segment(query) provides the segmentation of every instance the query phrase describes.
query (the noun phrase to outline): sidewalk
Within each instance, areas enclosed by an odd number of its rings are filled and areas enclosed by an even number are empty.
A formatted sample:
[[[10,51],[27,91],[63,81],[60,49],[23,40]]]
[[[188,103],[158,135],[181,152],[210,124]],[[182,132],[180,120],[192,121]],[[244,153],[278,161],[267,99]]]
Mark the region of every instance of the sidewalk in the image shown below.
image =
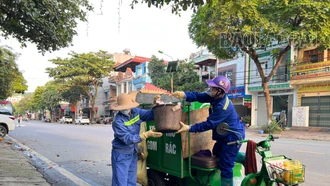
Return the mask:
[[[307,128],[303,127],[294,127],[279,133],[281,134],[275,134],[273,135],[282,138],[296,139],[307,140],[326,141],[330,141],[330,129],[326,128],[312,127]],[[252,128],[246,129],[246,136],[256,136],[265,137],[269,134],[259,134],[259,128],[254,128],[250,127]]]
[[[13,150],[12,147],[13,143],[7,137],[0,142],[0,185],[9,186],[36,186],[34,185],[43,186],[50,186],[50,184],[44,179],[42,174],[37,171],[36,169],[23,154],[23,153],[18,150]]]

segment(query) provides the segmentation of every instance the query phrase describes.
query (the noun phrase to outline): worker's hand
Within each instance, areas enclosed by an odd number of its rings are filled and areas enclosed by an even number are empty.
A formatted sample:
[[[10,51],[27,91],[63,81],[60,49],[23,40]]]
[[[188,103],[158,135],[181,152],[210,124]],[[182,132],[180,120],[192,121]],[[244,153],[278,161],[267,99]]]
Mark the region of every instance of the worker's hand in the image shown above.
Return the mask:
[[[173,96],[178,99],[182,99],[185,98],[185,93],[182,91],[176,91],[169,96]]]
[[[182,122],[180,122],[181,128],[181,129],[174,133],[176,134],[184,132],[189,131],[190,127],[190,126],[185,124]]]
[[[160,132],[155,132],[156,129],[154,129],[156,128],[152,129],[148,131],[141,134],[140,133],[140,137],[143,141],[144,140],[150,137],[158,138],[162,136],[162,133]]]

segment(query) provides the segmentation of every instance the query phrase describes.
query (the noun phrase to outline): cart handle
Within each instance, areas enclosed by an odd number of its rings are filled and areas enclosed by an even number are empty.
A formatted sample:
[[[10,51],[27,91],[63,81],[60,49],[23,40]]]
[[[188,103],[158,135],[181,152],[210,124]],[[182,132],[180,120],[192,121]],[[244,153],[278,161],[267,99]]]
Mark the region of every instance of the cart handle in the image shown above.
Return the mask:
[[[235,140],[237,141],[232,141],[227,143],[227,145],[233,145],[237,144],[238,145],[249,141],[247,140]]]
[[[227,143],[227,145],[233,145],[237,144],[237,145],[248,142],[248,140],[235,140],[237,141],[232,141]],[[279,137],[277,136],[269,135],[266,140],[263,141],[274,141],[275,139],[279,139]]]

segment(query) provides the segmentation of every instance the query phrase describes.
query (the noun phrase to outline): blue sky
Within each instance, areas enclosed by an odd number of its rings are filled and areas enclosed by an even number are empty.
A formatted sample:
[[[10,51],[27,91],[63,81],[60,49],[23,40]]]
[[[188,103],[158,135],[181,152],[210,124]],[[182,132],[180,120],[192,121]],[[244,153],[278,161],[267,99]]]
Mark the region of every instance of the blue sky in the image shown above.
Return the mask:
[[[100,9],[101,0],[90,0],[96,8],[94,12],[89,13],[89,23],[79,23],[77,30],[79,35],[74,37],[72,47],[64,48],[55,52],[47,53],[43,56],[38,52],[35,45],[29,43],[27,48],[20,48],[20,44],[15,39],[1,40],[1,44],[7,44],[12,47],[21,54],[17,62],[25,78],[28,82],[29,87],[28,92],[33,92],[37,86],[42,86],[50,79],[44,69],[52,65],[47,60],[59,57],[66,57],[70,51],[83,52],[97,51],[101,49],[112,53],[117,52],[121,52],[126,48],[130,49],[132,54],[147,57],[151,57],[151,55],[155,55],[160,58],[169,60],[172,59],[156,51],[161,50],[175,59],[189,58],[190,53],[197,51],[197,47],[188,36],[188,26],[193,11],[182,12],[181,17],[171,14],[171,7],[165,6],[162,10],[154,7],[150,8],[145,4],[141,4],[135,5],[135,9],[131,9],[129,5],[131,0],[122,1],[118,0],[104,1],[102,7],[102,16]],[[118,10],[120,6],[120,26],[118,29],[118,21],[119,17]],[[119,6],[119,2],[123,3]]]

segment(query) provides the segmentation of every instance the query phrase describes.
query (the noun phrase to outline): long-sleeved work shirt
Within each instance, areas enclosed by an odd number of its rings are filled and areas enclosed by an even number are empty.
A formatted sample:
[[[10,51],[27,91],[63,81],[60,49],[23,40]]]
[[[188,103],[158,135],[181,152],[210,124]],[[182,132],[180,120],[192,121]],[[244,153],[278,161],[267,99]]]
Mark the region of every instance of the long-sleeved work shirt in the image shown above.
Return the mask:
[[[211,103],[210,114],[206,121],[196,124],[191,127],[189,131],[192,132],[203,132],[212,129],[212,139],[218,141],[216,140],[221,140],[232,132],[229,132],[224,135],[220,135],[216,132],[216,128],[220,123],[224,122],[228,124],[230,129],[240,133],[242,138],[246,137],[245,136],[245,126],[241,123],[239,118],[235,110],[234,106],[227,96],[225,96],[222,98],[218,98],[216,99],[210,96],[206,93],[190,92],[185,92],[186,97],[186,101],[190,102],[197,101],[203,103]]]
[[[112,125],[114,133],[114,138],[112,142],[112,148],[118,152],[125,154],[130,154],[138,151],[138,143],[142,141],[139,135],[140,129],[140,125],[143,121],[147,121],[154,120],[154,115],[152,110],[146,110],[138,108],[134,108],[130,110],[132,111],[130,116],[125,115],[120,112],[116,114],[112,123]]]

